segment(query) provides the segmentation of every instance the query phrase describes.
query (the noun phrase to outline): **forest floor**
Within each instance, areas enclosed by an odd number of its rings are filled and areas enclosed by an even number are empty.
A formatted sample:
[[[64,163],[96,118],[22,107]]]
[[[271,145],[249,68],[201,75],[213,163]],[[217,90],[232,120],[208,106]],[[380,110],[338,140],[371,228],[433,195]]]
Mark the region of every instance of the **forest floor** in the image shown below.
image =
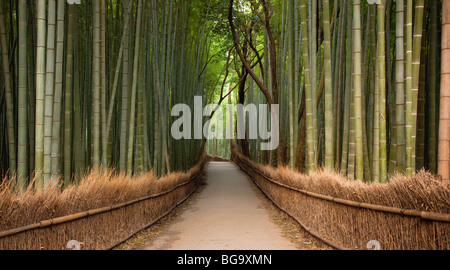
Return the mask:
[[[187,201],[149,228],[136,235],[128,241],[116,248],[120,250],[326,250],[331,248],[311,235],[300,227],[293,219],[281,211],[269,200],[265,196],[237,166],[231,163],[223,162],[212,162],[207,166],[206,177],[197,190]]]

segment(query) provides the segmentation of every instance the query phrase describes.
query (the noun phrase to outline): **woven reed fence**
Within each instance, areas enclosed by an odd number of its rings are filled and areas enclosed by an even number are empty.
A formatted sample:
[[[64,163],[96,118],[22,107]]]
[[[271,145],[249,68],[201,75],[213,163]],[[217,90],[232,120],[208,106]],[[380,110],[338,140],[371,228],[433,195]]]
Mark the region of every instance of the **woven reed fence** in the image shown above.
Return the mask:
[[[137,187],[147,195],[113,205],[53,218],[20,227],[0,231],[0,250],[66,250],[69,242],[73,240],[81,243],[81,250],[96,250],[111,249],[128,239],[138,232],[150,226],[169,213],[177,206],[186,200],[195,190],[203,175],[204,164],[209,160],[206,156],[192,169],[186,173],[175,173],[162,178],[146,181],[143,186]],[[0,204],[0,221],[7,220],[9,216],[1,216],[2,212]],[[68,206],[52,205],[52,210]],[[78,198],[76,203],[83,205],[83,199]],[[119,191],[116,196],[110,193],[110,197],[119,197]],[[11,214],[12,219],[19,219],[15,215]],[[23,213],[27,213],[27,209],[20,209]],[[107,182],[102,184],[107,187]]]
[[[234,150],[232,159],[276,205],[296,220],[303,227],[317,237],[338,249],[366,250],[372,247],[368,242],[378,241],[382,250],[450,250],[450,190],[446,187],[434,176],[425,172],[419,172],[413,179],[398,175],[391,177],[389,184],[366,184],[359,181],[351,181],[333,173],[318,172],[307,175],[296,173],[286,168],[274,168],[255,163]]]

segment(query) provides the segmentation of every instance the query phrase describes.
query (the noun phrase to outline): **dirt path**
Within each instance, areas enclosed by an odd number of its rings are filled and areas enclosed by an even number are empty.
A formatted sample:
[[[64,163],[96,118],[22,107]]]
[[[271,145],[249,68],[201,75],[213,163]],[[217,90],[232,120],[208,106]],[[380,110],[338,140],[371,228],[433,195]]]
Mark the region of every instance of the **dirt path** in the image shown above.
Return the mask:
[[[238,250],[308,250],[331,249],[306,232],[291,218],[280,210],[265,197],[262,193],[236,165],[226,162],[212,162],[207,165],[206,172],[206,180],[188,200],[170,214],[117,248],[123,250]]]
[[[169,249],[180,250],[289,250],[296,249],[295,245],[281,235],[281,229],[270,220],[269,214],[261,204],[257,196],[243,173],[236,168],[233,164],[225,162],[210,162],[207,167],[207,185],[194,201],[191,201],[182,214],[177,217],[145,249],[152,250],[165,250]]]

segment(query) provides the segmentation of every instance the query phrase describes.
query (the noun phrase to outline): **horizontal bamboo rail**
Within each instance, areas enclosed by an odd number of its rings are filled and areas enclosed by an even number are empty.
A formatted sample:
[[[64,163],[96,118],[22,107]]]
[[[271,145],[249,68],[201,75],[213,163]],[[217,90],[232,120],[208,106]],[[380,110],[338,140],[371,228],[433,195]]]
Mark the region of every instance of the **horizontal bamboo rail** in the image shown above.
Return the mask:
[[[80,219],[108,212],[132,205],[137,203],[151,199],[160,197],[166,195],[179,188],[188,184],[193,180],[198,177],[201,172],[201,170],[189,178],[187,181],[177,185],[174,187],[166,191],[148,196],[112,206],[105,207],[86,211],[61,217],[45,220],[32,224],[8,230],[0,232],[0,238],[2,238],[13,235],[28,231],[52,226],[70,222]]]
[[[450,214],[437,213],[417,210],[405,209],[394,207],[385,206],[353,201],[329,196],[295,188],[279,182],[275,180],[268,177],[258,170],[254,168],[251,164],[244,160],[239,157],[239,155],[235,155],[237,159],[246,164],[253,169],[253,171],[257,173],[267,180],[281,187],[315,198],[336,203],[357,208],[360,208],[377,211],[405,216],[416,217],[426,220],[433,221],[450,223]]]

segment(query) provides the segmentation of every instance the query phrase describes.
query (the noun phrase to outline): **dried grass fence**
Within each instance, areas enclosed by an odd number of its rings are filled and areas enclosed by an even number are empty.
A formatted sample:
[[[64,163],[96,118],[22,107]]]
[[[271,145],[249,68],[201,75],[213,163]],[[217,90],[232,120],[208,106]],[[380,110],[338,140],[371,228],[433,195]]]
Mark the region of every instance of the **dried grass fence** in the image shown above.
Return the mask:
[[[450,190],[436,177],[424,171],[419,172],[414,178],[408,178],[399,174],[392,176],[387,184],[374,183],[368,184],[357,181],[351,181],[336,173],[317,172],[306,175],[295,172],[287,168],[274,168],[253,162],[234,150],[232,159],[244,171],[250,176],[255,183],[276,205],[295,219],[303,227],[319,238],[338,249],[347,249],[364,250],[370,248],[368,244],[373,240],[378,241],[384,250],[450,250]]]
[[[115,174],[111,171],[106,172],[94,171],[85,177],[80,183],[62,191],[52,188],[36,191],[30,187],[25,193],[18,195],[5,184],[0,187],[0,250],[64,250],[69,241],[74,240],[80,242],[82,250],[95,250],[110,249],[121,243],[136,233],[150,226],[169,213],[177,206],[189,197],[195,190],[203,175],[203,168],[209,157],[205,157],[187,173],[174,173],[158,179],[151,173],[132,177],[122,174]]]

